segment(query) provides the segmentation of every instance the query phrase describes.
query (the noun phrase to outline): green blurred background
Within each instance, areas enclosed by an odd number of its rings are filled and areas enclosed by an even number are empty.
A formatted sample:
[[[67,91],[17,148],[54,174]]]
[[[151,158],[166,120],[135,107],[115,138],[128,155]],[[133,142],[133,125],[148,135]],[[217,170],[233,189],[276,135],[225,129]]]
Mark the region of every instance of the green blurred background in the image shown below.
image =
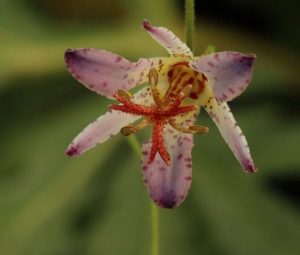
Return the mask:
[[[71,140],[90,122],[106,111],[107,100],[89,91],[70,76],[64,67],[63,56],[65,48],[90,47],[105,49],[135,60],[141,57],[163,56],[167,53],[141,29],[141,21],[147,17],[153,24],[167,27],[184,39],[183,10],[183,1],[111,0],[107,1],[87,0],[60,1],[56,0],[0,0],[0,139],[1,143],[0,170],[0,255],[40,255],[149,254],[150,230],[149,199],[142,182],[140,161],[131,150],[127,139],[119,135],[102,145],[78,158],[66,158],[64,150]],[[208,135],[196,137],[193,153],[193,183],[188,197],[179,209],[171,210],[160,210],[160,235],[161,254],[258,255],[300,254],[300,166],[299,145],[300,141],[299,102],[300,97],[299,76],[299,16],[295,0],[278,1],[264,0],[239,1],[235,0],[196,1],[197,12],[196,55],[201,54],[209,43],[215,45],[218,51],[227,50],[257,53],[257,59],[253,81],[245,94],[229,104],[247,138],[259,171],[252,175],[244,173],[207,115],[203,112],[200,123],[209,126],[211,131]],[[139,142],[145,141],[149,134],[145,132],[138,135]]]

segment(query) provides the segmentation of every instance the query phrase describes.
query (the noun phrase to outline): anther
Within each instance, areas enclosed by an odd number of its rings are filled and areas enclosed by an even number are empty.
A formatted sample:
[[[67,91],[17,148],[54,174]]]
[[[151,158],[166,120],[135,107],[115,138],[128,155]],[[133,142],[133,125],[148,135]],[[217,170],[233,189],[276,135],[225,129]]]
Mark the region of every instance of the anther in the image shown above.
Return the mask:
[[[189,129],[189,130],[194,131],[199,134],[204,134],[208,132],[209,130],[209,128],[207,127],[202,126],[198,125],[192,125],[194,126],[190,126]]]
[[[123,136],[128,136],[137,132],[137,130],[134,126],[130,125],[128,126],[126,126],[121,129],[121,132]]]
[[[160,99],[160,95],[159,91],[157,87],[158,81],[158,73],[155,68],[151,68],[148,75],[149,79],[149,81],[151,88],[152,96],[156,105],[161,106],[162,106],[162,100]]]
[[[194,85],[190,84],[186,86],[180,91],[180,97],[183,99],[189,96],[193,87],[193,86]]]
[[[203,126],[197,125],[193,125],[188,127],[184,127],[177,123],[176,122],[174,119],[170,119],[168,123],[175,129],[179,131],[180,132],[186,133],[190,133],[194,134],[196,133],[200,134],[204,134],[208,132],[209,130],[209,128]]]
[[[158,73],[155,68],[151,68],[148,75],[149,79],[149,83],[152,85],[157,85],[158,81]]]
[[[126,91],[118,89],[116,93],[116,95],[129,101],[133,98],[132,94]]]
[[[147,118],[144,119],[140,122],[134,125],[129,125],[122,128],[121,131],[122,135],[127,136],[128,136],[135,133],[140,130],[144,128],[149,124],[150,124],[150,120]]]

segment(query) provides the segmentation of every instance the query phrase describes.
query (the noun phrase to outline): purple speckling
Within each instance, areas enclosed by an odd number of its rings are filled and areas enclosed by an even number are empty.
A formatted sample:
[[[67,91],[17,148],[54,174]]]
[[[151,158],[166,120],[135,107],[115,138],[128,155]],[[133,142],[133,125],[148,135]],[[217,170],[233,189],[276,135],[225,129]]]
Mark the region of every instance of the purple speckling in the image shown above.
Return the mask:
[[[118,56],[115,61],[117,63],[121,61],[123,59],[119,56]]]
[[[192,176],[186,176],[183,178],[187,181],[191,181],[192,180]]]
[[[181,155],[180,153],[177,157],[177,160],[180,160],[183,156],[182,152]]]
[[[214,63],[210,62],[208,62],[208,65],[211,67],[215,67]]]
[[[72,146],[68,148],[65,152],[65,154],[71,157],[79,154],[79,152],[78,147],[76,147]]]
[[[228,88],[228,89],[233,95],[235,92],[233,88]]]
[[[257,171],[256,167],[255,166],[251,160],[250,159],[246,159],[243,163],[244,166],[246,171],[250,173],[253,173]]]
[[[214,57],[217,61],[221,60],[219,58],[219,54],[217,52],[214,56]]]

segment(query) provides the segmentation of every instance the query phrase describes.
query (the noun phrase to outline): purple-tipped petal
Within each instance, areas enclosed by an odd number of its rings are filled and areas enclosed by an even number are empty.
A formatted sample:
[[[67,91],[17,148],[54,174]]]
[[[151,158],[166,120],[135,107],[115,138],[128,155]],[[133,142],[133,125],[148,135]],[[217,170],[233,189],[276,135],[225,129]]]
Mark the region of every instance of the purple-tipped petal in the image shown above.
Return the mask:
[[[211,102],[204,107],[217,126],[221,134],[228,145],[238,160],[245,171],[251,173],[256,171],[256,168],[252,159],[248,145],[246,139],[236,121],[233,116],[227,103],[221,103],[219,104],[216,100],[212,98],[209,102]]]
[[[95,121],[87,126],[72,142],[67,148],[66,153],[69,156],[77,156],[82,154],[88,150],[92,148],[98,144],[102,143],[109,139],[120,131],[122,127],[126,126],[135,121],[140,117],[116,111],[111,111],[101,116]]]
[[[78,49],[68,49],[65,53],[65,60],[67,68],[74,78],[75,78],[88,88],[93,91],[101,95],[111,98],[114,93],[119,89],[126,90],[126,91],[148,80],[148,73],[151,67],[158,64],[155,59],[141,59],[137,62],[131,62],[122,57],[107,51],[90,48],[82,48]]]
[[[226,102],[231,100],[240,95],[247,87],[250,83],[252,78],[253,67],[255,59],[255,55],[251,54],[247,55],[235,52],[219,52],[197,58],[190,62],[190,66],[195,70],[203,74],[208,78],[211,83],[214,95],[218,102]]]
[[[68,147],[65,153],[70,156],[75,156],[79,155],[92,148],[98,144],[102,143],[109,139],[113,136],[117,134],[123,127],[128,125],[132,123],[141,117],[117,111],[112,110],[99,117],[96,121],[88,125],[72,142]],[[145,102],[152,103],[153,101],[151,94],[146,87],[135,94],[133,99],[136,103],[140,103]]]
[[[192,57],[193,55],[191,51],[186,44],[181,41],[175,34],[166,28],[162,27],[156,27],[151,25],[149,21],[145,20],[144,19],[143,26],[143,27],[151,36],[154,39],[165,48],[171,55],[175,56]]]
[[[151,142],[145,143],[142,148],[143,162],[143,176],[144,182],[151,197],[157,205],[163,208],[171,208],[178,207],[185,199],[188,193],[191,184],[192,176],[192,164],[191,153],[193,145],[193,136],[190,134],[186,134],[180,133],[171,128],[167,128],[164,132],[164,139],[166,147],[170,155],[172,164],[167,166],[158,153],[151,165],[147,164],[149,153],[151,146]]]

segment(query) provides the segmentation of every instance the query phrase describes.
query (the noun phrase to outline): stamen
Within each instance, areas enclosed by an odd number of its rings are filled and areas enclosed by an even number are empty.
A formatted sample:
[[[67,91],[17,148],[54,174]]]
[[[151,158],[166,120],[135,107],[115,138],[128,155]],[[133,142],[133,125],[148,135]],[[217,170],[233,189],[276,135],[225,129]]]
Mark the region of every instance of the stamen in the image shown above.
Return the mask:
[[[199,134],[204,134],[208,132],[209,130],[209,128],[204,126],[198,125],[192,125],[194,126],[190,126],[189,129],[190,130],[195,132]]]
[[[192,83],[191,85],[190,83],[189,85],[185,86],[180,93],[181,98],[183,99],[189,96],[193,87]]]
[[[202,126],[198,125],[194,125],[190,126],[187,128],[183,127],[174,120],[175,119],[170,119],[168,123],[175,129],[179,131],[180,132],[186,133],[190,133],[194,134],[196,133],[200,134],[204,134],[208,132],[209,130],[209,128]]]
[[[121,129],[121,132],[123,136],[128,136],[137,132],[137,130],[134,126],[130,125],[128,126],[126,126]]]
[[[170,119],[168,122],[173,128],[180,132],[187,133],[191,133],[193,134],[196,133],[188,128],[185,128],[180,125],[181,124],[175,123],[177,122],[173,119]]]
[[[129,125],[122,128],[121,131],[122,135],[127,136],[128,136],[135,133],[140,130],[144,128],[149,124],[150,124],[150,120],[147,118],[138,123],[134,125]]]
[[[149,72],[149,83],[152,85],[157,85],[158,83],[158,73],[155,68],[151,68]]]
[[[118,90],[115,94],[114,96],[115,98],[118,97],[117,99],[120,101],[118,98],[122,98],[128,101],[130,101],[133,97],[131,93],[130,92],[118,89]]]
[[[160,97],[160,95],[159,91],[157,87],[158,81],[158,73],[155,68],[151,68],[149,72],[149,81],[151,88],[152,95],[155,103],[156,105],[161,106],[162,104]]]

